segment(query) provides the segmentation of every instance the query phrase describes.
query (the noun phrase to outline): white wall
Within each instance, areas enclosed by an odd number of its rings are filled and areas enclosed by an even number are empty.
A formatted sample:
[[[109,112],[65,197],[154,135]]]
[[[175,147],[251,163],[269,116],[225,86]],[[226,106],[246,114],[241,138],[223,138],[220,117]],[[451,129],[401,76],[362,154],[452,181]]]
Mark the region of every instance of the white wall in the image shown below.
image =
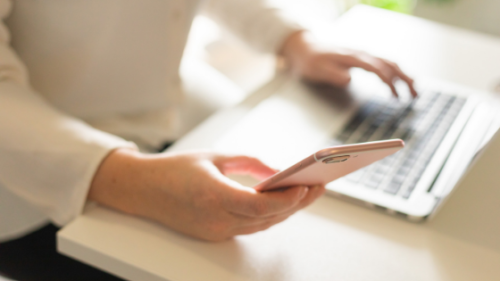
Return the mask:
[[[486,33],[500,37],[500,0],[453,0],[448,3],[436,3],[431,0],[418,0],[417,4],[414,11],[415,15],[436,21]]]

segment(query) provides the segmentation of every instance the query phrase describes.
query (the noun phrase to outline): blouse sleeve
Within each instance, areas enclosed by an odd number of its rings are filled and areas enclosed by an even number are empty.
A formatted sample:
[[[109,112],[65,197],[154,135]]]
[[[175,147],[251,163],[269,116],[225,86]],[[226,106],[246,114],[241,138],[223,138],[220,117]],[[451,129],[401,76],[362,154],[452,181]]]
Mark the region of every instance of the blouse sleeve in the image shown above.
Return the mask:
[[[263,52],[277,53],[286,38],[294,32],[304,29],[297,23],[286,17],[279,9],[271,7],[265,0],[209,0],[205,9],[206,13],[217,21],[223,24],[230,30],[247,42],[256,49]]]
[[[62,226],[81,213],[95,172],[104,158],[114,149],[124,147],[135,149],[135,145],[117,137],[97,130],[79,120],[60,112],[49,104],[29,86],[27,71],[9,44],[9,34],[5,25],[0,21],[0,186],[7,189],[20,197],[48,216],[55,224]],[[11,2],[6,0],[0,0],[0,18],[5,18],[9,13]]]

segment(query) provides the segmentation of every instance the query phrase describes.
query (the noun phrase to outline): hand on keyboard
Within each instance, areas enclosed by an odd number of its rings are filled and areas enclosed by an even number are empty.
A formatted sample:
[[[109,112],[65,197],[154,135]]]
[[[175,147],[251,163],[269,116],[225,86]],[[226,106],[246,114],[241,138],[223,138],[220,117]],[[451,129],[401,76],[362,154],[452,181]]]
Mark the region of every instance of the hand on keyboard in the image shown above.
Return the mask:
[[[389,86],[394,96],[398,97],[398,93],[395,87],[394,82],[399,79],[405,81],[408,85],[411,93],[413,97],[417,97],[417,93],[413,85],[413,80],[402,71],[397,64],[388,60],[376,57],[363,52],[353,50],[337,48],[321,48],[318,43],[311,39],[311,35],[304,32],[297,32],[288,37],[283,46],[281,52],[290,66],[293,72],[311,81],[316,82],[328,83],[341,87],[345,87],[349,84],[351,77],[349,70],[354,67],[360,68],[375,73],[385,83]]]

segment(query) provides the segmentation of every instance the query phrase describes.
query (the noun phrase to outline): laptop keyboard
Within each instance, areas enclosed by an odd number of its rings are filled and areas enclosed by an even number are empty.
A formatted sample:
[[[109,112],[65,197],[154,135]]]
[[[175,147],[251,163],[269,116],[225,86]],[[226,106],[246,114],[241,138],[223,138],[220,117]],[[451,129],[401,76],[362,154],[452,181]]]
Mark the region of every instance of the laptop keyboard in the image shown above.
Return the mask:
[[[345,179],[372,189],[378,189],[390,195],[399,196],[405,199],[409,198],[429,162],[463,106],[466,99],[441,93],[424,93],[419,98],[407,103],[399,103],[394,101],[378,100],[370,100],[361,107],[335,139],[336,142],[347,144],[398,138],[403,139],[407,145],[402,150],[373,164],[348,175]]]

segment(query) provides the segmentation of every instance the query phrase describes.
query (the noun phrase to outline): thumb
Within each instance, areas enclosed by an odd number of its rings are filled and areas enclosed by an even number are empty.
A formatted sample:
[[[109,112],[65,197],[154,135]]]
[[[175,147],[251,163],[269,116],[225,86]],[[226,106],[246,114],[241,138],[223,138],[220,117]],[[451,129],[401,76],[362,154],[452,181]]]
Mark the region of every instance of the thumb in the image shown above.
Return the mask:
[[[223,204],[227,210],[233,213],[250,217],[265,217],[288,212],[300,204],[301,200],[308,194],[308,187],[304,186],[295,186],[279,191],[265,192],[261,193],[250,188],[234,189],[233,190],[227,200],[223,201]]]
[[[266,179],[276,173],[278,171],[268,166],[258,159],[253,157],[245,156],[217,156],[213,162],[216,167],[225,175],[230,174],[243,174],[250,175],[260,180]]]

